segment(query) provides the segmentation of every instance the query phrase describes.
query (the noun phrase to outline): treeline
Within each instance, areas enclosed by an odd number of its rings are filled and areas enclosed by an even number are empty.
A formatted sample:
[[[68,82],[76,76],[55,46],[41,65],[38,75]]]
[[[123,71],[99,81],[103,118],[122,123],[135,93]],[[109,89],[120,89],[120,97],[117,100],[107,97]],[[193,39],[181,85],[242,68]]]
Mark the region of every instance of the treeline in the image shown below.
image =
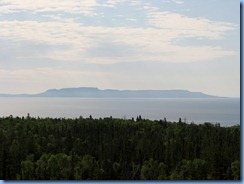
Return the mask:
[[[115,119],[111,117],[102,119],[84,118],[71,119],[57,118],[53,119],[51,118],[13,117],[8,117],[0,118],[0,180],[61,180],[170,180],[240,180],[240,126],[222,127],[218,124],[214,124],[206,123],[197,125],[193,123],[189,124],[181,122],[167,122],[167,120],[154,121],[143,119],[137,116],[136,120],[132,119]]]

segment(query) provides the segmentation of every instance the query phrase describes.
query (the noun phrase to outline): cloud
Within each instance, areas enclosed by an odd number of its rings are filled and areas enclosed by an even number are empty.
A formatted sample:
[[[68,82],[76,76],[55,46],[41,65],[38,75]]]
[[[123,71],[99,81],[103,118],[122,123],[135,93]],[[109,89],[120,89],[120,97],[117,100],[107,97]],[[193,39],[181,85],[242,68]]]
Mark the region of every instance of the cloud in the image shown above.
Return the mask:
[[[149,25],[154,26],[155,28],[172,31],[176,33],[178,37],[198,37],[210,39],[222,39],[227,30],[228,31],[234,30],[238,28],[237,25],[231,24],[232,23],[221,22],[217,22],[211,21],[207,19],[201,18],[193,18],[182,15],[177,13],[167,12],[151,12],[147,14],[149,15],[147,20]]]
[[[119,4],[124,3],[134,6],[137,6],[141,4],[143,2],[140,0],[108,0],[106,1],[100,2],[98,3],[102,6],[109,7],[115,7]]]
[[[148,3],[149,4],[147,4],[144,6],[143,7],[144,10],[148,11],[152,11],[153,12],[158,10],[160,8],[152,6]]]
[[[86,0],[82,1],[74,0],[38,0],[33,3],[29,0],[18,1],[6,0],[1,0],[2,6],[0,6],[0,12],[16,12],[21,11],[44,12],[53,12],[53,14],[44,14],[41,16],[50,18],[50,22],[26,21],[0,21],[0,38],[9,40],[17,43],[28,42],[37,45],[46,45],[48,49],[39,52],[30,53],[29,57],[33,57],[69,61],[87,62],[103,64],[107,64],[121,62],[147,61],[168,62],[191,62],[207,60],[239,54],[237,52],[223,49],[216,44],[215,46],[208,45],[202,46],[197,45],[187,46],[181,46],[176,44],[175,40],[191,38],[202,38],[210,40],[219,40],[224,39],[226,32],[238,29],[237,25],[224,22],[216,22],[202,18],[194,18],[171,12],[159,12],[157,7],[153,7],[151,3],[145,3],[141,6],[146,13],[146,17],[145,21],[149,27],[113,27],[91,26],[85,26],[71,18],[64,18],[63,13],[78,13],[92,16],[98,13],[93,9],[97,6],[105,6],[114,7],[121,3],[127,2],[127,0],[108,0],[102,3],[92,0]],[[138,5],[143,1],[133,0],[130,5]],[[29,49],[24,43],[22,51],[25,53],[24,49]],[[17,57],[27,57],[26,54],[21,56],[21,54]]]
[[[184,1],[180,0],[172,0],[172,2],[179,5],[184,4]]]
[[[1,31],[0,37],[14,39],[12,40],[19,41],[30,41],[43,43],[51,45],[63,45],[65,44],[70,45],[74,44],[79,44],[79,41],[77,41],[77,38],[81,32],[86,30],[81,30],[81,28],[80,24],[72,22],[48,22],[26,21],[3,21],[2,20],[0,29]],[[85,34],[84,32],[83,40],[83,44],[87,44],[84,39],[85,39]]]
[[[119,4],[124,2],[125,1],[127,0],[108,0],[102,3],[100,3],[100,5],[106,7],[113,8]]]
[[[52,49],[48,52],[38,54],[39,57],[69,61],[77,61],[104,64],[120,62],[147,61],[170,62],[190,62],[207,60],[239,54],[233,51],[225,50],[220,47],[207,46],[178,46],[173,44],[173,39],[188,37],[203,37],[211,39],[220,39],[223,32],[233,28],[228,24],[210,22],[203,20],[192,19],[174,15],[170,17],[167,13],[172,22],[166,20],[165,24],[159,24],[157,28],[139,28],[117,27],[83,26],[78,23],[72,22],[47,22],[25,21],[1,21],[0,33],[0,37],[17,42],[26,41],[30,42],[49,45]],[[185,29],[182,23],[173,22],[174,20],[179,21],[182,19],[185,20]],[[190,23],[194,24],[190,30]],[[162,29],[163,26],[168,29]],[[157,18],[153,23],[156,23]]]
[[[96,0],[81,0],[83,1],[77,0],[35,0],[34,4],[32,0],[12,1],[14,0],[1,0],[0,3],[2,4],[0,7],[0,12],[3,13],[23,12],[24,11],[32,11],[36,13],[41,12],[55,12],[76,13],[80,13],[88,16],[92,16],[95,15],[94,11],[94,7],[97,6]]]
[[[132,51],[136,51],[136,48],[131,45],[121,43],[121,42],[118,43],[110,41],[103,41],[105,42],[98,43],[97,46],[87,49],[86,54],[87,54],[87,58],[88,57],[94,58],[92,57],[99,58],[112,58],[116,59],[121,58],[134,56],[132,55],[136,54]]]
[[[13,1],[15,0],[1,0],[0,3],[1,4],[0,8],[0,12],[3,13],[14,13],[18,12],[31,11],[35,13],[54,12],[61,12],[65,13],[82,14],[88,16],[92,16],[97,15],[96,11],[95,10],[97,6],[108,7],[113,8],[120,4],[125,2],[130,5],[135,6],[139,5],[142,2],[139,0],[112,0],[102,1],[98,3],[96,0],[81,0],[83,1],[77,0],[35,0],[35,3],[31,0]]]

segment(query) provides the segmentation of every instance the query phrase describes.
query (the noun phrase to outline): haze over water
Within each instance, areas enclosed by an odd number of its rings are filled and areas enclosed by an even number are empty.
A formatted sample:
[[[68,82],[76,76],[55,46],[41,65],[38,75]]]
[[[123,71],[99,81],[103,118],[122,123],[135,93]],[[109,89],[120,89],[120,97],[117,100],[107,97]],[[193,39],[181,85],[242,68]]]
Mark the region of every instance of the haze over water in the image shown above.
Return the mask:
[[[11,115],[20,117],[25,116],[29,113],[33,117],[53,117],[78,118],[79,116],[88,117],[91,115],[94,118],[112,117],[117,118],[125,118],[129,119],[133,117],[135,118],[140,115],[144,118],[154,120],[164,119],[165,118],[169,121],[177,121],[181,118],[189,123],[193,122],[198,124],[199,123],[209,122],[214,123],[219,123],[223,126],[230,126],[240,124],[240,98],[230,98],[186,99],[158,98],[151,99],[109,98],[30,98],[16,97],[14,98],[0,98],[0,103],[3,108],[0,108],[0,116],[7,116]]]

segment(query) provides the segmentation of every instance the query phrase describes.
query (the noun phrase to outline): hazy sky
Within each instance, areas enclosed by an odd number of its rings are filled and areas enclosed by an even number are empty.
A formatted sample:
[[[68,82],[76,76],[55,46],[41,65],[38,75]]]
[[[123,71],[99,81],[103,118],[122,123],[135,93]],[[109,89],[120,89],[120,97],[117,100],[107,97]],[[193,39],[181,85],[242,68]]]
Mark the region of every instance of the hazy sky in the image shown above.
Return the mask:
[[[240,97],[240,1],[234,0],[93,0],[0,0],[0,93],[35,93],[44,91],[50,88],[57,88],[90,86],[106,89],[183,89],[193,91],[200,91],[212,95]]]

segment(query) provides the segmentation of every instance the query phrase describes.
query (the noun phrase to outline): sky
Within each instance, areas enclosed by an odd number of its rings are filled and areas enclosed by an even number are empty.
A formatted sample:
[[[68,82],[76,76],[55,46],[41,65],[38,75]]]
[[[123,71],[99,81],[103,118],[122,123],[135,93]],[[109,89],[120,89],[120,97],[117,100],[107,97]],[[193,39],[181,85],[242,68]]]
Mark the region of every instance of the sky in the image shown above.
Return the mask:
[[[212,95],[234,97],[240,97],[240,1],[236,0],[123,0],[37,0],[0,0],[0,93],[38,93],[54,88],[58,89],[72,87],[97,87],[101,89],[131,89],[135,90],[146,89],[160,90],[175,89],[180,89],[204,93]]]

